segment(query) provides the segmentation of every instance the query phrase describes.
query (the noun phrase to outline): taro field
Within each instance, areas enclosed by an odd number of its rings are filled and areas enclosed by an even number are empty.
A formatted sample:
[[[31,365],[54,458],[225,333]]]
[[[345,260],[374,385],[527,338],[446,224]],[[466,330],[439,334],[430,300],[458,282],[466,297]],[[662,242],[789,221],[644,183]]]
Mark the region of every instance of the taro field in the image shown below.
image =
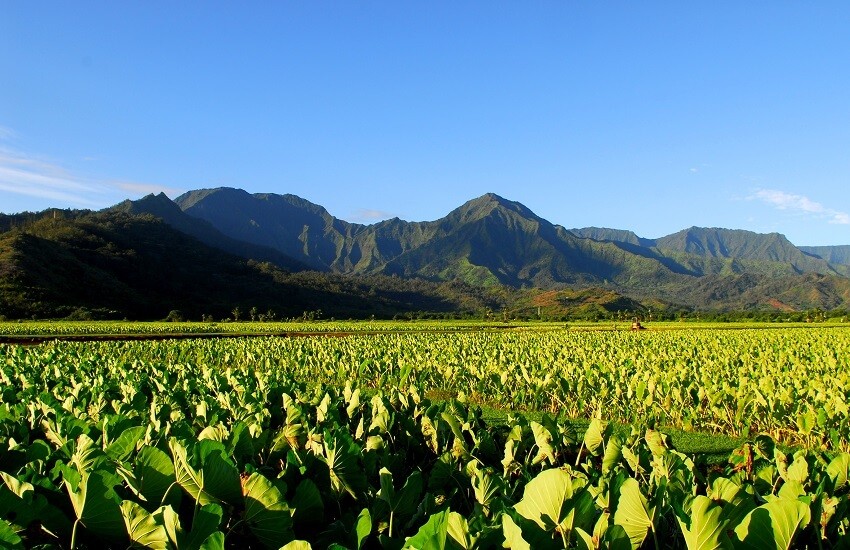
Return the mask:
[[[412,331],[306,337],[244,337],[166,341],[46,342],[38,345],[0,344],[0,540],[1,548],[355,548],[846,548],[850,542],[850,427],[848,423],[850,329],[836,327],[726,330],[588,331],[550,328],[544,331]],[[740,443],[722,463],[706,463],[698,453],[680,453],[665,433],[674,430],[740,437]],[[579,431],[573,419],[586,419]]]

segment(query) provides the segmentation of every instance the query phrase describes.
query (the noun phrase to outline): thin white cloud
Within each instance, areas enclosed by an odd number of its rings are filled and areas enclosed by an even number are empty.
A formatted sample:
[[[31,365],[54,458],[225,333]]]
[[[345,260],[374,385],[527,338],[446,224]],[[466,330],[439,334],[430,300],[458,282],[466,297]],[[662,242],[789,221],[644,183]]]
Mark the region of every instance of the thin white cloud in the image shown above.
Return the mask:
[[[55,200],[83,206],[95,206],[97,203],[89,198],[92,194],[96,194],[99,190],[92,183],[81,178],[75,177],[58,165],[7,150],[0,150],[0,190],[26,196]]]
[[[109,181],[107,184],[122,190],[135,194],[147,195],[148,194],[157,194],[161,192],[172,197],[180,194],[182,190],[157,184],[140,182],[122,181]]]
[[[796,194],[788,193],[779,190],[759,188],[750,198],[760,200],[775,207],[780,210],[784,210],[798,213],[821,219],[825,219],[830,223],[835,224],[850,225],[850,214],[830,208],[805,196]]]
[[[172,196],[180,192],[176,189],[158,184],[86,177],[68,170],[56,162],[39,158],[19,151],[0,146],[0,192],[10,193],[82,207],[95,208],[107,206],[126,198],[128,194],[134,196],[163,192]],[[0,139],[4,136],[0,126]]]
[[[375,209],[359,209],[352,214],[352,221],[363,223],[370,223],[391,218],[395,216],[395,214],[388,212]]]
[[[0,141],[10,141],[16,137],[16,133],[10,128],[0,125]]]

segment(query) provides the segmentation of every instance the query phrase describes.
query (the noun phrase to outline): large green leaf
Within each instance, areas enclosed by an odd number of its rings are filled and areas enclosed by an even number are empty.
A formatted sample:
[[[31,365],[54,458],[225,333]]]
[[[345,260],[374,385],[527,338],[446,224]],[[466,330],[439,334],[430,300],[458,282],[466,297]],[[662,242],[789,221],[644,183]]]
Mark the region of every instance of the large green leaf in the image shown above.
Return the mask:
[[[137,504],[131,501],[123,501],[120,507],[128,535],[134,546],[156,550],[166,550],[169,545],[169,539],[162,521],[162,510],[157,514],[152,514]]]
[[[707,497],[700,495],[693,499],[686,519],[677,516],[688,550],[715,550],[731,548],[731,543],[726,532],[726,523],[721,520],[722,508]]]
[[[76,466],[78,472],[83,475],[97,468],[106,461],[106,455],[88,435],[82,434],[76,439],[74,452],[71,456],[71,463]]]
[[[269,548],[278,548],[294,539],[294,534],[292,530],[292,512],[277,487],[260,473],[254,472],[244,482],[243,488],[245,503],[245,512],[244,519],[253,533],[263,545]]]
[[[400,491],[395,491],[393,483],[393,477],[391,472],[386,468],[382,468],[379,473],[380,477],[380,484],[381,488],[377,495],[377,499],[383,502],[388,506],[390,513],[394,515],[407,516],[411,515],[416,511],[419,504],[423,485],[422,477],[420,472],[414,471],[408,478]]]
[[[623,455],[622,450],[622,441],[618,435],[614,435],[609,438],[606,444],[602,461],[602,470],[603,474],[606,474],[614,468],[621,460]]]
[[[639,548],[648,534],[653,528],[653,521],[654,511],[650,509],[646,499],[641,492],[638,482],[633,478],[627,478],[620,487],[620,494],[614,518],[614,523],[621,526],[627,534],[634,549]]]
[[[22,540],[9,523],[2,519],[0,519],[0,550],[23,550],[25,547]]]
[[[242,498],[242,494],[239,471],[226,455],[224,445],[220,442],[208,440],[199,442],[196,448],[201,458],[201,471],[203,476],[204,490],[218,500],[233,505],[239,504]]]
[[[408,539],[404,544],[404,548],[409,548],[419,550],[444,550],[446,547],[446,540],[448,532],[448,523],[449,511],[446,510],[432,515],[429,519],[417,532],[414,536]]]
[[[138,485],[137,489],[148,502],[154,506],[158,506],[163,503],[167,492],[172,488],[176,481],[174,465],[172,461],[165,452],[155,447],[145,445],[137,455],[133,469]],[[179,488],[171,492],[177,499],[180,494]]]
[[[372,519],[368,508],[364,508],[358,516],[354,529],[355,543],[355,549],[360,550],[363,546],[364,543],[371,533],[372,529]]]
[[[751,511],[734,530],[735,543],[737,548],[751,549],[777,549],[786,550],[790,548],[794,538],[798,531],[807,526],[811,518],[810,508],[805,504],[796,500],[778,498]]]
[[[113,460],[119,461],[123,461],[127,459],[135,448],[139,441],[147,429],[142,426],[136,426],[125,430],[113,441],[105,449],[106,455]]]
[[[359,453],[353,450],[354,445],[349,438],[340,435],[333,438],[333,444],[326,442],[324,446],[326,458],[330,472],[331,486],[338,499],[346,492],[356,499],[360,497],[367,489],[367,481],[363,469],[358,462]]]
[[[173,439],[169,441],[169,446],[172,454],[176,481],[186,492],[202,506],[213,503],[219,504],[222,502],[205,489],[204,470],[196,470],[189,463],[186,449],[177,441]]]
[[[505,539],[504,547],[514,550],[531,550],[531,545],[523,538],[523,534],[521,529],[514,521],[509,514],[505,513],[502,516],[502,523],[503,535]]]
[[[309,479],[303,479],[297,487],[293,498],[291,504],[294,509],[293,520],[296,525],[305,526],[323,525],[324,521],[324,506],[320,491],[313,481]]]
[[[170,542],[179,550],[199,550],[208,540],[210,544],[216,544],[218,539],[214,537],[222,522],[223,512],[221,506],[217,504],[208,504],[197,510],[193,519],[191,532],[187,533],[183,530],[177,511],[170,507],[163,507],[163,523]],[[223,537],[221,541],[223,546]]]
[[[126,532],[120,508],[120,500],[113,487],[120,484],[120,479],[113,474],[100,470],[96,470],[83,476],[75,488],[72,488],[72,484],[66,481],[66,486],[77,518],[87,529],[98,536],[111,540],[120,540],[126,538]]]
[[[584,445],[592,455],[599,455],[603,450],[606,434],[609,430],[609,425],[598,418],[594,418],[590,423],[585,433],[584,440]]]
[[[554,437],[552,433],[547,427],[540,423],[532,421],[531,424],[532,432],[538,451],[531,464],[537,464],[548,459],[550,464],[554,466],[557,462],[557,454],[555,449],[552,444]]]
[[[224,533],[218,531],[208,536],[201,544],[197,550],[224,550],[224,544],[225,538]]]
[[[522,500],[513,508],[523,517],[535,523],[542,529],[550,533],[557,532],[569,537],[573,528],[575,519],[573,479],[569,473],[560,469],[549,469],[540,473],[525,486]]]
[[[846,453],[841,453],[836,455],[829,464],[826,471],[828,476],[832,479],[835,490],[842,488],[848,480],[848,471],[850,471],[850,454]]]

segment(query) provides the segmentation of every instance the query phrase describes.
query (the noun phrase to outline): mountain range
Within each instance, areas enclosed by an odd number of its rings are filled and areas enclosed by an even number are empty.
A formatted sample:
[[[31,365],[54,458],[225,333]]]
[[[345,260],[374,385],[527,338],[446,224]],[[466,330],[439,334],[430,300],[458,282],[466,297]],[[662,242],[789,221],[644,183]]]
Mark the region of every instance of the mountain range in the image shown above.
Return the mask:
[[[628,230],[591,227],[568,229],[545,220],[521,204],[490,193],[471,200],[435,221],[409,222],[395,218],[368,225],[347,222],[331,215],[325,208],[292,194],[252,194],[235,188],[193,190],[172,200],[163,194],[128,200],[100,213],[63,213],[64,222],[83,234],[105,220],[111,224],[110,236],[100,239],[121,239],[120,223],[141,232],[140,224],[156,223],[161,257],[179,245],[183,259],[173,258],[177,265],[199,255],[214,259],[219,266],[206,265],[201,272],[212,275],[225,264],[242,265],[250,271],[264,265],[267,287],[264,296],[275,296],[275,284],[300,273],[321,272],[325,282],[313,284],[314,291],[331,281],[363,281],[371,277],[371,293],[402,281],[418,281],[417,297],[403,304],[385,296],[380,314],[423,306],[444,311],[460,307],[463,294],[490,293],[465,303],[464,307],[491,308],[525,302],[552,303],[552,292],[561,293],[554,303],[566,303],[568,294],[590,289],[618,304],[620,299],[660,307],[727,310],[786,310],[846,308],[850,302],[850,246],[824,247],[797,247],[779,233],[762,234],[741,230],[693,227],[656,239],[643,238]],[[50,240],[49,223],[29,222],[20,216],[0,216],[0,285],[10,285],[9,273],[39,272],[35,266],[22,267],[28,254],[22,235]],[[199,289],[219,295],[222,302],[246,303],[247,297],[231,296],[232,290]],[[75,260],[90,267],[91,259],[76,254]],[[69,240],[53,239],[54,246],[67,248]],[[370,305],[358,303],[354,311],[368,311]],[[527,289],[538,298],[529,298],[516,289]],[[238,287],[251,287],[249,275]],[[447,294],[447,284],[462,285]],[[156,286],[156,274],[151,274],[152,294]],[[183,266],[183,272],[195,274],[196,269]],[[310,299],[298,303],[298,307],[309,307]],[[276,306],[286,308],[286,300],[277,300]],[[316,307],[322,307],[322,297],[316,296]],[[3,252],[15,245],[16,254]],[[85,219],[89,229],[77,227]],[[34,287],[51,283],[35,281]],[[360,297],[368,302],[369,292]],[[193,303],[204,302],[196,295]]]

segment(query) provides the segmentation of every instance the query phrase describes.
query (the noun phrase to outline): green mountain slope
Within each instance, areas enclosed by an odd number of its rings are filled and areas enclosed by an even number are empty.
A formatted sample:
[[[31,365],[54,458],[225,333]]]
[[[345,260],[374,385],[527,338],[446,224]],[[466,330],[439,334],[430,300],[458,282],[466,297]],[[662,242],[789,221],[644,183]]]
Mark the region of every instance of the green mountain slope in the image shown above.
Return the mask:
[[[537,216],[522,204],[491,194],[473,199],[436,221],[406,222],[396,218],[371,225],[352,224],[333,217],[322,207],[293,195],[254,194],[227,188],[192,191],[174,201],[188,214],[205,220],[229,237],[272,248],[321,270],[350,274],[381,274],[434,281],[460,281],[474,285],[502,285],[548,289],[571,287],[600,287],[643,299],[657,299],[694,307],[733,308],[745,303],[770,308],[771,296],[754,297],[769,281],[790,287],[808,280],[792,278],[808,272],[839,277],[828,284],[841,286],[841,280],[850,270],[800,250],[779,234],[758,234],[746,231],[695,227],[658,239],[642,239],[630,231],[595,228],[567,230]],[[823,296],[811,298],[817,303],[831,301]]]
[[[830,263],[840,265],[850,266],[850,245],[844,245],[842,246],[804,246],[798,247],[805,252],[817,256]]]
[[[750,231],[715,228],[704,228],[693,227],[655,240],[655,246],[658,250],[679,252],[701,257],[722,258],[733,258],[755,262],[769,262],[783,264],[798,273],[846,274],[845,270],[840,271],[822,259],[806,253],[795,246],[782,235],[777,233],[759,234]]]

